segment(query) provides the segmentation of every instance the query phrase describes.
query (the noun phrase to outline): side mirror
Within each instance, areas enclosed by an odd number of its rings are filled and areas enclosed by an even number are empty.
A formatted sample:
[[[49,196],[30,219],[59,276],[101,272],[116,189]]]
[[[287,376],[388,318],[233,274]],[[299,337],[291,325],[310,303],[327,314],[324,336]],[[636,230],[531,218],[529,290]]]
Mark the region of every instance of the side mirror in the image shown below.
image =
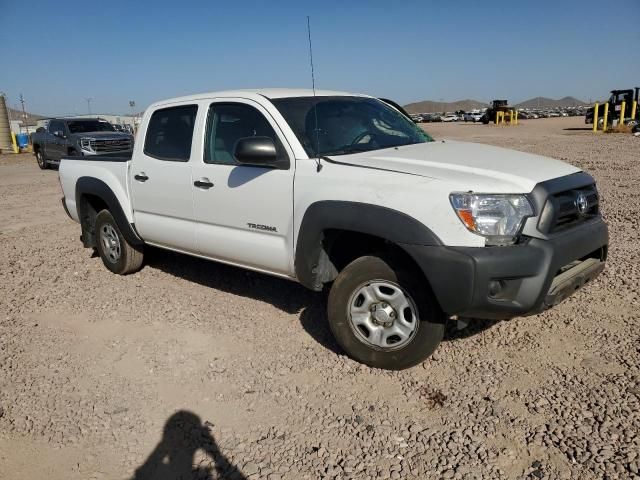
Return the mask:
[[[276,146],[271,138],[262,136],[240,138],[236,143],[234,151],[234,156],[237,161],[242,164],[265,167],[278,167]]]
[[[56,131],[52,133],[54,134],[52,135],[62,138],[64,138],[64,132],[62,131]]]
[[[39,127],[36,129],[36,133],[41,133],[45,131],[45,128],[43,127]]]

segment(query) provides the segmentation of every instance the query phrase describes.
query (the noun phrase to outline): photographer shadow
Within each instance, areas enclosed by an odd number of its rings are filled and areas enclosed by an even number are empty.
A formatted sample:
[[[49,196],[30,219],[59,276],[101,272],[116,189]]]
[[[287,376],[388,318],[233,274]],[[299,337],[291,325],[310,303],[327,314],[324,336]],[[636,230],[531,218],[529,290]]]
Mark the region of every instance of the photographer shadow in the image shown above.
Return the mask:
[[[246,480],[245,476],[237,467],[230,463],[224,454],[220,451],[214,438],[207,426],[203,424],[198,416],[188,411],[178,411],[169,418],[165,425],[162,439],[144,463],[137,469],[131,480],[185,480],[189,479],[208,480],[227,479]],[[195,454],[198,450],[202,450],[208,455],[210,462],[205,465],[194,465]]]

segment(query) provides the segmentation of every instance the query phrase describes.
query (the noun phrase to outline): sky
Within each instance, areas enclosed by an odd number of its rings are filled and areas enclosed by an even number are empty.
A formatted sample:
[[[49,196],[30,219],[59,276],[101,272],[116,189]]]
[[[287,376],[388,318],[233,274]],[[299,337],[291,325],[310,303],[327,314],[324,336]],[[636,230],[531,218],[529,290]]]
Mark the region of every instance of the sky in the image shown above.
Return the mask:
[[[78,1],[0,0],[0,41],[4,51],[0,72],[0,92],[4,92],[11,107],[18,106],[18,96],[23,93],[27,111],[47,115],[88,113],[87,97],[93,113],[130,113],[129,100],[136,101],[135,111],[141,111],[154,101],[187,94],[228,89],[262,87],[311,87],[306,16],[310,15],[316,88],[350,91],[390,98],[402,104],[427,99],[439,101],[509,99],[511,104],[537,96],[556,98],[570,95],[586,101],[606,98],[610,89],[640,86],[640,0],[615,0],[615,11],[607,0],[454,1],[404,0],[228,1]]]

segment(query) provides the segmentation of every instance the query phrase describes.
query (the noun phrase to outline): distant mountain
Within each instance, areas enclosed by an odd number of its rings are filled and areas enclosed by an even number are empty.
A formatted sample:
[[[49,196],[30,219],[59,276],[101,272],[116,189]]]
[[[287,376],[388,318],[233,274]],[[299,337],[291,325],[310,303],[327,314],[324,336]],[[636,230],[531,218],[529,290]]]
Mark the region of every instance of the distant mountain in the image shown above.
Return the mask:
[[[45,116],[28,112],[26,112],[28,125],[36,125],[37,121],[38,120],[46,118],[50,118]],[[17,109],[9,108],[9,115],[12,120],[23,120],[23,115],[22,111]]]
[[[546,109],[563,108],[584,105],[589,105],[583,101],[570,96],[559,99],[554,99],[543,97],[536,97],[517,104],[514,106],[518,108],[523,108],[536,109],[534,108]]]
[[[482,102],[477,101],[475,100],[468,99],[464,100],[460,100],[452,102],[441,102],[429,100],[407,104],[403,107],[407,112],[412,113],[446,112],[452,112],[461,110],[466,111],[470,111],[476,109],[486,108],[488,105]]]

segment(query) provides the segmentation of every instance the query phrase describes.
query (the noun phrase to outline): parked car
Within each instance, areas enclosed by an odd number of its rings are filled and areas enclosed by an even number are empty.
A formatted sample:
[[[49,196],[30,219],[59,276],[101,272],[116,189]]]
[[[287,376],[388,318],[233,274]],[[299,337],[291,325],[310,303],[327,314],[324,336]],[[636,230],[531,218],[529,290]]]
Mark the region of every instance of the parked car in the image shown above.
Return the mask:
[[[470,112],[465,114],[464,121],[477,122],[481,121],[484,114],[483,112]]]
[[[117,132],[109,122],[96,118],[54,118],[49,120],[46,126],[40,127],[31,135],[34,155],[40,168],[45,169],[52,165],[58,165],[62,156],[94,156],[118,154],[125,155],[131,155],[134,141],[132,134]]]
[[[59,172],[67,214],[80,224],[83,246],[96,249],[106,268],[117,274],[129,274],[141,268],[146,244],[177,251],[296,281],[314,291],[329,290],[327,312],[330,328],[341,347],[356,360],[378,368],[399,369],[415,365],[431,355],[443,337],[447,320],[452,317],[502,319],[537,313],[556,305],[598,275],[604,268],[608,242],[608,230],[600,215],[599,197],[593,178],[578,168],[550,158],[485,145],[433,139],[399,111],[372,97],[337,92],[268,89],[210,93],[177,98],[152,104],[144,113],[133,154],[119,157],[63,157]],[[256,317],[255,329],[273,328]]]
[[[457,115],[452,113],[448,113],[441,117],[441,121],[444,122],[453,122],[458,120],[458,116]]]

